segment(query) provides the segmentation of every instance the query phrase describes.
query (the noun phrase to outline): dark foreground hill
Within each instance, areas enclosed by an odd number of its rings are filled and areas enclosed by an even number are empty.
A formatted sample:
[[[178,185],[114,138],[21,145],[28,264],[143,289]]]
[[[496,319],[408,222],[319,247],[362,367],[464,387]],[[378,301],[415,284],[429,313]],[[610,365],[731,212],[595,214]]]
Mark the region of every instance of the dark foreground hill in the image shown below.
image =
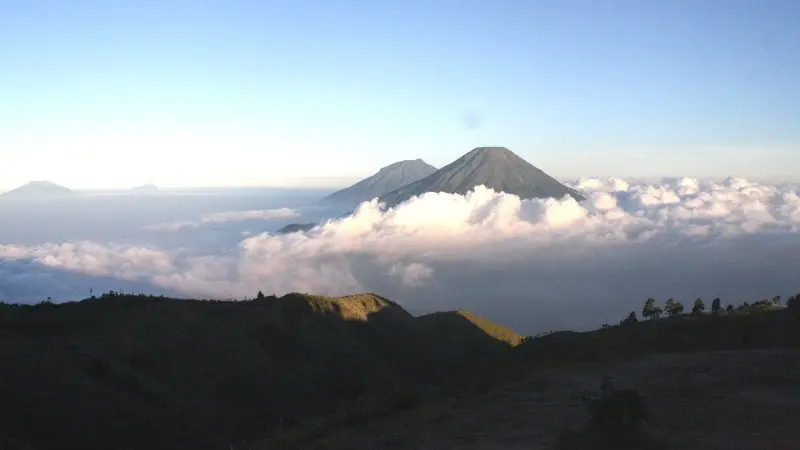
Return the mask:
[[[353,185],[329,195],[323,201],[353,206],[365,201],[369,201],[401,187],[414,182],[434,173],[437,169],[421,159],[399,161],[382,168],[378,172],[363,180]]]
[[[426,177],[388,193],[379,199],[389,207],[397,205],[413,197],[429,192],[438,192],[464,194],[479,185],[483,185],[496,191],[516,195],[523,199],[540,198],[560,198],[569,195],[580,201],[585,198],[582,194],[566,186],[504,147],[480,147],[474,149],[446,166]]]
[[[25,306],[0,304],[0,449],[227,449],[229,444],[264,436],[273,430],[292,427],[313,416],[322,415],[358,398],[385,397],[407,385],[422,390],[435,388],[471,373],[491,347],[493,359],[512,347],[468,324],[449,331],[470,335],[463,345],[454,346],[451,337],[438,334],[390,300],[371,294],[334,298],[296,294],[280,297],[266,297],[244,302],[191,301],[139,296],[109,295],[70,304]]]
[[[724,315],[684,316],[605,328],[589,332],[559,332],[525,340],[513,350],[513,361],[502,361],[501,378],[494,378],[487,388],[471,390],[468,395],[451,394],[431,399],[408,411],[368,416],[357,406],[324,424],[311,424],[265,440],[256,445],[236,449],[280,449],[343,450],[355,448],[393,450],[428,448],[448,450],[464,449],[573,450],[676,450],[793,448],[800,437],[796,419],[800,414],[800,310],[780,309],[771,311]],[[644,397],[651,420],[640,429],[640,439],[607,439],[588,436],[582,431],[588,417],[581,396],[597,392],[603,375],[610,375],[620,389],[634,389]],[[425,315],[434,323],[447,323],[456,313]],[[353,416],[360,418],[356,421],[346,419]]]
[[[336,298],[297,294],[238,302],[197,301],[113,294],[70,304],[0,305],[0,447],[4,449],[271,449],[434,448],[449,449],[550,448],[560,434],[571,448],[609,448],[573,445],[581,435],[567,433],[585,421],[580,395],[596,389],[601,373],[612,373],[621,386],[640,389],[655,418],[648,432],[673,448],[782,448],[800,438],[793,419],[800,414],[800,352],[800,316],[796,308],[767,310],[744,308],[726,316],[682,316],[610,327],[587,333],[560,332],[529,339],[467,312],[442,312],[415,318],[395,303],[372,293]]]

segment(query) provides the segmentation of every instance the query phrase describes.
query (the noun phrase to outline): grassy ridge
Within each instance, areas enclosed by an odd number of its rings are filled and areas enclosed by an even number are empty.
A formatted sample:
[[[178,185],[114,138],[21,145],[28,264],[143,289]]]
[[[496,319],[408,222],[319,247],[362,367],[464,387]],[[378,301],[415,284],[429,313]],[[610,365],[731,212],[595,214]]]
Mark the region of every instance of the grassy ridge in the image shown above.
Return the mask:
[[[526,339],[511,330],[464,311],[441,312],[414,318],[397,304],[372,293],[335,298],[295,293],[243,302],[198,301],[115,294],[67,304],[0,305],[0,444],[5,449],[175,449],[179,448],[220,449],[273,435],[259,445],[270,449],[277,433],[287,448],[303,448],[339,429],[364,426],[374,419],[406,411],[437,398],[466,398],[544,367],[640,357],[646,354],[766,348],[800,347],[800,316],[796,308],[746,311],[742,314],[681,316],[605,328],[585,333],[562,332]]]
[[[475,364],[484,347],[453,349],[395,303],[373,294],[335,298],[298,294],[240,302],[193,301],[141,296],[111,295],[68,304],[25,306],[0,304],[0,420],[0,436],[16,448],[27,445],[40,449],[227,448],[230,442],[241,442],[334,410],[357,398],[391,396],[393,402],[402,386],[433,387],[451,381],[465,366]]]
[[[775,309],[745,314],[714,315],[706,314],[696,316],[688,315],[640,322],[634,325],[610,327],[582,333],[563,331],[532,339],[527,339],[517,348],[516,356],[523,359],[542,361],[548,363],[564,363],[601,360],[611,358],[631,358],[654,353],[676,353],[770,348],[800,348],[800,312],[796,309]]]

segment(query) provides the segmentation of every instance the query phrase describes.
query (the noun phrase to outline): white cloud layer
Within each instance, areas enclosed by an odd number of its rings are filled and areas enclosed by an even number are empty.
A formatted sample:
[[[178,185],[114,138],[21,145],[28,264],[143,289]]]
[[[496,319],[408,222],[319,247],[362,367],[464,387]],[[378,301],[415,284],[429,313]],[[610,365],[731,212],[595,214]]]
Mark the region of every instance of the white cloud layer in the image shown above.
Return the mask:
[[[32,259],[39,264],[71,271],[129,279],[139,278],[187,296],[226,298],[252,297],[257,290],[279,294],[294,291],[338,295],[362,291],[380,292],[416,312],[465,308],[529,333],[556,328],[584,328],[618,320],[629,310],[641,311],[641,304],[647,296],[674,297],[689,302],[697,296],[721,296],[726,303],[800,292],[797,270],[800,265],[800,202],[796,187],[766,185],[732,177],[718,183],[687,178],[665,180],[659,184],[631,184],[619,179],[582,179],[573,185],[589,197],[581,204],[572,199],[524,200],[480,187],[463,196],[429,193],[384,212],[375,201],[363,203],[351,217],[330,221],[305,234],[272,235],[267,233],[248,237],[227,254],[192,257],[176,252],[89,243],[50,245],[32,248],[0,246],[0,259]],[[224,214],[204,217],[206,221],[242,220],[243,215]]]
[[[56,269],[98,277],[112,277],[124,280],[135,280],[172,272],[179,269],[172,263],[178,252],[171,253],[150,248],[112,244],[104,245],[91,242],[80,242],[76,243],[49,244],[33,247],[0,244],[0,260],[24,260],[33,262],[47,268]]]
[[[251,220],[263,220],[282,219],[299,217],[299,213],[295,210],[290,208],[281,208],[279,209],[239,211],[232,211],[202,215],[199,220],[193,221],[168,222],[146,226],[145,229],[149,231],[170,232],[174,232],[189,228],[197,228],[203,225],[213,223],[220,223],[237,222]]]

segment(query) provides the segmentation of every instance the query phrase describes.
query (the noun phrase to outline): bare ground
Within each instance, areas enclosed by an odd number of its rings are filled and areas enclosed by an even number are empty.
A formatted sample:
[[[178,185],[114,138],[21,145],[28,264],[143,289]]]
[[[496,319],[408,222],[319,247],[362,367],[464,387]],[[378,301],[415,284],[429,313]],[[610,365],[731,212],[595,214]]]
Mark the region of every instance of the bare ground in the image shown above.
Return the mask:
[[[601,374],[607,373],[613,376],[618,387],[639,389],[650,409],[651,423],[645,427],[651,435],[671,449],[689,450],[800,449],[800,351],[779,350],[775,351],[745,351],[671,355],[655,355],[633,361],[577,369],[540,371],[521,381],[488,392],[449,400],[372,422],[359,428],[344,429],[312,444],[307,448],[383,450],[405,449],[424,450],[456,449],[475,450],[517,449],[521,450],[552,449],[555,438],[561,431],[580,427],[585,421],[585,413],[580,396],[598,390]]]

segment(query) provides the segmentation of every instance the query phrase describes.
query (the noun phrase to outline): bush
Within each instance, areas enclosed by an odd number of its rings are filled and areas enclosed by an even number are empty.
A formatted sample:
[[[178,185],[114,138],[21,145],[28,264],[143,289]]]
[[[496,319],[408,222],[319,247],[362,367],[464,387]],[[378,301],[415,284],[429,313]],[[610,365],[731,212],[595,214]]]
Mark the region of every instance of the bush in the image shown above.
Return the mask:
[[[580,430],[568,430],[558,434],[553,447],[557,450],[660,450],[666,448],[657,442],[638,426],[641,421],[650,421],[646,406],[640,394],[635,390],[630,389],[616,390],[610,380],[606,378],[601,386],[603,391],[601,395],[584,396],[583,400],[586,407],[588,418],[586,426]]]
[[[585,396],[583,400],[588,414],[590,427],[599,431],[610,431],[639,426],[639,421],[649,421],[646,405],[637,390],[625,389],[606,394],[599,397]]]

